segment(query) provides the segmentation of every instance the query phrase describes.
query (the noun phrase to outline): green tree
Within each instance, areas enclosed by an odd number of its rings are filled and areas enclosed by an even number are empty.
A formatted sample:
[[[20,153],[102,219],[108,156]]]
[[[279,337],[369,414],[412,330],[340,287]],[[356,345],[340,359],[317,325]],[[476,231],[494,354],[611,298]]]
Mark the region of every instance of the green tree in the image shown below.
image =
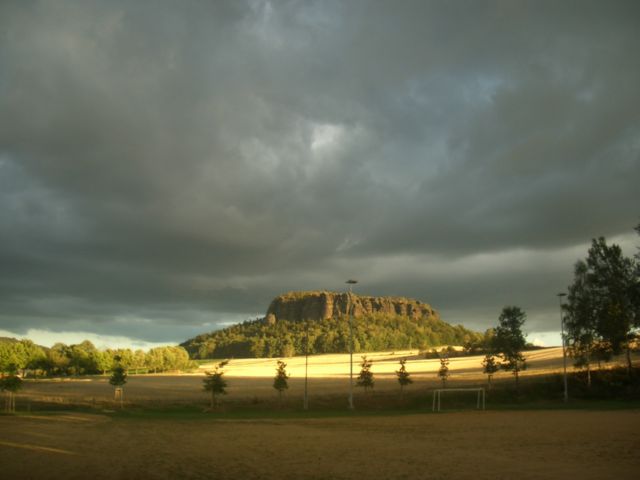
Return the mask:
[[[70,363],[69,347],[62,343],[56,343],[51,347],[47,353],[48,360],[51,366],[51,373],[62,375],[65,375],[69,373]]]
[[[440,367],[437,374],[440,379],[442,383],[443,388],[445,388],[447,379],[450,375],[449,366],[450,361],[447,353],[443,349],[443,353],[441,354],[439,359],[440,363]]]
[[[583,261],[578,261],[574,268],[574,280],[568,289],[567,301],[563,306],[565,329],[565,338],[569,351],[574,358],[575,366],[587,368],[587,385],[591,387],[591,365],[595,344],[603,344],[603,340],[598,332],[598,317],[596,305],[596,297],[593,286],[589,278],[587,264]]]
[[[277,361],[276,375],[273,382],[273,388],[278,391],[279,399],[280,403],[282,398],[282,394],[284,390],[288,389],[288,380],[289,376],[286,371],[287,364],[280,360]]]
[[[2,375],[0,378],[0,391],[6,392],[5,409],[6,413],[11,413],[15,412],[15,394],[18,390],[22,388],[23,383],[20,377],[15,374],[17,373],[13,372],[8,375]]]
[[[145,358],[145,362],[148,369],[153,371],[154,374],[162,370],[163,366],[163,356],[162,349],[159,347],[150,349]]]
[[[114,357],[114,361],[125,369],[125,371],[128,375],[129,370],[133,368],[135,362],[133,353],[131,349],[127,348],[125,349],[116,349],[113,355]]]
[[[98,372],[104,375],[107,371],[112,369],[113,363],[113,359],[107,351],[103,351],[97,350],[93,355],[93,362]]]
[[[10,373],[12,372],[16,372],[20,365],[21,359],[18,353],[14,343],[4,342],[0,344],[0,373],[6,372]]]
[[[493,354],[489,353],[490,354],[486,354],[482,362],[483,369],[483,373],[487,374],[489,389],[492,385],[492,378],[495,373],[499,370],[500,366],[496,361]]]
[[[372,364],[372,360],[367,359],[366,355],[361,357],[362,359],[360,364],[361,368],[360,372],[357,378],[356,385],[364,388],[366,394],[369,389],[374,387],[374,381],[373,374],[371,371]]]
[[[574,271],[574,282],[569,286],[567,301],[563,308],[565,315],[567,331],[566,337],[569,348],[578,366],[584,366],[587,370],[588,381],[590,384],[590,364],[594,356],[600,361],[608,356],[626,351],[627,365],[629,376],[632,368],[630,352],[634,337],[634,329],[640,327],[640,265],[636,259],[626,258],[617,244],[608,245],[604,238],[593,239],[585,260],[577,262]],[[610,352],[606,352],[605,348],[611,348]]]
[[[136,372],[136,374],[139,369],[145,369],[146,365],[146,355],[144,351],[140,349],[137,349],[133,354],[133,361],[132,368],[134,368]]]
[[[396,372],[397,380],[400,386],[401,392],[401,398],[403,395],[404,387],[413,383],[413,381],[410,377],[410,373],[406,369],[406,359],[400,359],[399,364],[400,362],[400,369]]]
[[[119,395],[121,409],[123,405],[123,387],[127,382],[127,375],[126,370],[120,363],[120,357],[116,357],[117,365],[113,368],[109,383],[115,387],[115,397],[117,401]]]
[[[627,354],[627,365],[630,376],[632,367],[630,353],[633,327],[638,325],[637,310],[634,291],[637,287],[636,266],[632,260],[623,256],[621,248],[617,245],[608,245],[603,237],[593,240],[586,259],[588,279],[595,297],[595,307],[598,320],[597,330],[603,340],[610,343],[615,354],[619,353],[624,349]]]
[[[526,369],[526,362],[522,352],[526,345],[525,334],[521,331],[526,319],[526,313],[516,306],[505,306],[498,320],[498,327],[496,328],[494,340],[494,351],[498,353],[502,359],[501,366],[504,370],[513,372],[516,384],[516,390],[519,390],[519,372]]]
[[[0,343],[0,372],[8,372],[21,371],[24,376],[28,370],[34,370],[40,367],[45,357],[45,354],[41,347],[34,344],[31,340],[24,339],[19,341],[5,342]]]
[[[191,363],[188,352],[183,347],[179,346],[174,346],[172,347],[174,354],[174,363],[173,367],[178,370],[183,371],[191,367]]]
[[[65,351],[65,353],[69,359],[69,364],[74,375],[97,373],[99,372],[97,355],[98,356],[99,352],[95,346],[89,340],[85,340],[79,344],[69,346]]]
[[[23,339],[17,345],[21,352],[22,360],[21,368],[24,370],[35,370],[39,368],[46,357],[45,353],[41,347],[37,345],[32,341],[27,339]]]
[[[210,392],[211,396],[211,402],[210,404],[211,408],[215,408],[219,405],[217,399],[219,395],[223,395],[227,394],[226,390],[227,386],[227,382],[223,377],[224,373],[222,369],[227,365],[229,361],[225,360],[216,365],[213,372],[205,372],[206,376],[203,381],[205,391]]]

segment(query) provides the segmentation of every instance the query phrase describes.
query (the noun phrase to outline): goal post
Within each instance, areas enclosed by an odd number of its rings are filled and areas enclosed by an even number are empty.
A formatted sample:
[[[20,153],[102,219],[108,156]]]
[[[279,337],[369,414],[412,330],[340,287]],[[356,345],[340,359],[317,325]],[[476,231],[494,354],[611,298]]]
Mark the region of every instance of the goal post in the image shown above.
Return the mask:
[[[447,388],[443,389],[433,389],[432,406],[432,412],[438,411],[439,413],[441,410],[441,400],[442,392],[476,392],[477,394],[476,409],[481,410],[485,410],[486,402],[486,394],[484,388]]]

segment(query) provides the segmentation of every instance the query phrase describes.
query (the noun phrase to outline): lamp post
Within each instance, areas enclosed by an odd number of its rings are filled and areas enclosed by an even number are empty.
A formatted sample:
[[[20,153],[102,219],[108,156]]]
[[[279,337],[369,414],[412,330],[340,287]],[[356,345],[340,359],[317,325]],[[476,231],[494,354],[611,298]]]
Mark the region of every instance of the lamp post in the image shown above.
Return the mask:
[[[566,352],[565,340],[564,327],[564,317],[562,313],[562,298],[566,296],[566,293],[559,293],[557,294],[559,301],[560,312],[561,326],[562,346],[563,352],[563,375],[564,391],[564,395],[563,399],[566,404],[568,401],[568,392],[567,375]]]
[[[310,320],[306,319],[306,323],[305,348],[305,376],[304,391],[304,395],[303,406],[304,410],[308,410],[308,366],[309,344],[309,321]]]
[[[354,411],[353,394],[353,329],[351,309],[351,304],[352,286],[358,283],[357,280],[350,279],[345,282],[349,285],[348,301],[347,304],[347,312],[349,324],[349,329],[350,335],[349,342],[350,364],[350,377],[349,400],[349,409]]]

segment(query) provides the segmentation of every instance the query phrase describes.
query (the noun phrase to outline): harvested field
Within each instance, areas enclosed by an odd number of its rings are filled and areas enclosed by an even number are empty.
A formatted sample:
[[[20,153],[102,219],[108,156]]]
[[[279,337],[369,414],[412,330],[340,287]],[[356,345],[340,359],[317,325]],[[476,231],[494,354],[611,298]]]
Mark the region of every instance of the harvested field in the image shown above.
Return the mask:
[[[150,407],[164,407],[172,405],[207,405],[208,395],[202,390],[204,371],[213,368],[211,364],[201,366],[198,373],[177,375],[160,374],[156,375],[130,375],[125,388],[125,400],[126,404]],[[109,384],[106,375],[80,378],[28,380],[18,396],[18,409],[24,409],[30,404],[108,406],[113,402],[113,388]],[[394,373],[399,367],[399,358],[407,358],[407,370],[411,373],[414,384],[406,388],[408,394],[427,395],[430,390],[440,386],[436,373],[440,362],[436,359],[424,359],[416,351],[375,352],[367,355],[374,361],[372,370],[375,377],[375,395],[391,395],[398,392],[398,384]],[[225,403],[275,402],[276,393],[272,386],[277,359],[267,359],[233,359],[225,368],[225,377],[228,382],[228,394],[224,399]],[[312,404],[325,401],[327,397],[341,395],[345,396],[349,387],[349,355],[335,355],[309,356],[309,392]],[[451,374],[449,386],[484,386],[487,380],[481,369],[482,356],[452,358],[449,365]],[[562,350],[556,347],[526,352],[528,369],[521,374],[524,379],[559,373],[562,369]],[[304,385],[304,357],[286,358],[287,369],[291,376],[286,396],[287,402],[301,402]],[[496,382],[513,382],[513,376],[507,372],[500,372],[493,377]],[[354,354],[354,376],[358,373],[360,356]],[[362,396],[361,389],[356,388],[356,396]]]
[[[640,424],[640,410],[621,411],[554,411],[472,412],[416,415],[262,420],[217,420],[203,415],[199,418],[126,418],[87,414],[0,416],[0,459],[5,479],[179,479],[341,479],[362,478],[385,479],[416,478],[441,479],[541,479],[576,478],[583,480],[608,478],[635,479],[640,467],[638,428]]]

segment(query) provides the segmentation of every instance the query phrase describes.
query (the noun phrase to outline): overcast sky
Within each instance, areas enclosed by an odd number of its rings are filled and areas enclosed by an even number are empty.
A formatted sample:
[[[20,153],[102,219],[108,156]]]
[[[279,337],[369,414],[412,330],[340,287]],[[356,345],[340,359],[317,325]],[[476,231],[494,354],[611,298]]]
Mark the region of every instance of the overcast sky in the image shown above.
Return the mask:
[[[526,310],[528,337],[552,343],[559,326],[557,294],[570,284],[574,261],[584,257],[592,237],[605,236],[632,255],[640,241],[632,229],[640,220],[640,2],[636,1],[251,1],[1,1],[0,10],[0,335],[29,336],[44,344],[90,338],[100,345],[149,345],[180,342],[196,334],[264,314],[271,298],[285,291],[311,289],[342,290],[348,277],[358,279],[357,294],[410,296],[430,303],[447,322],[482,330],[494,325],[503,306],[515,304]]]

